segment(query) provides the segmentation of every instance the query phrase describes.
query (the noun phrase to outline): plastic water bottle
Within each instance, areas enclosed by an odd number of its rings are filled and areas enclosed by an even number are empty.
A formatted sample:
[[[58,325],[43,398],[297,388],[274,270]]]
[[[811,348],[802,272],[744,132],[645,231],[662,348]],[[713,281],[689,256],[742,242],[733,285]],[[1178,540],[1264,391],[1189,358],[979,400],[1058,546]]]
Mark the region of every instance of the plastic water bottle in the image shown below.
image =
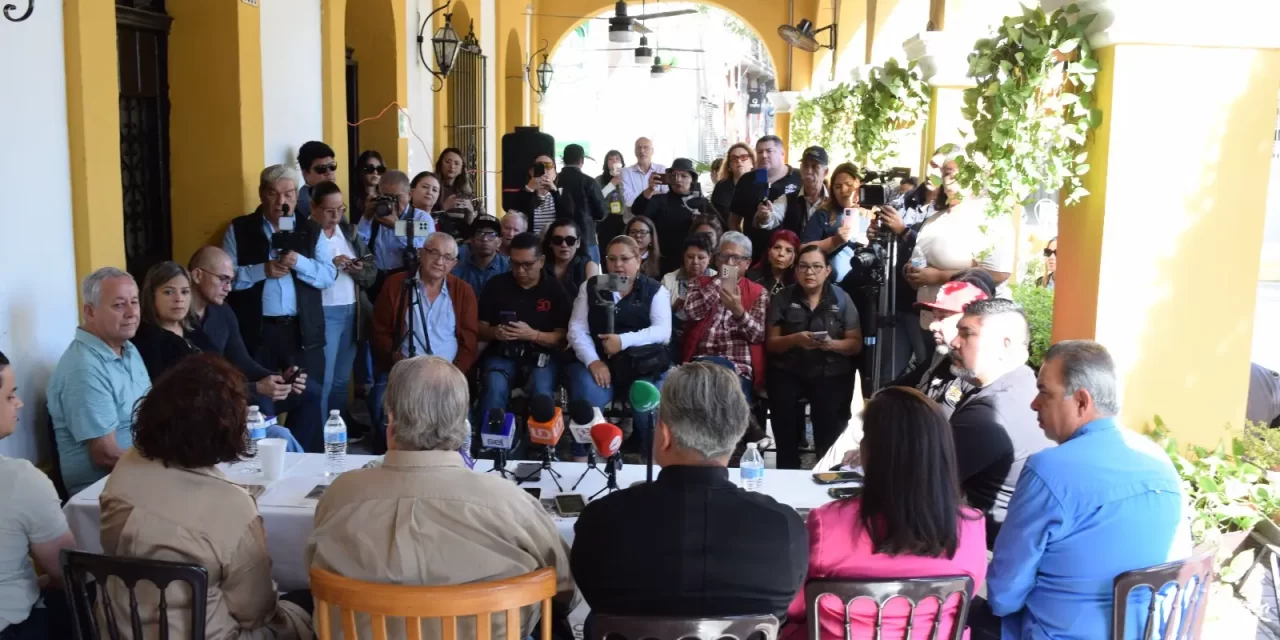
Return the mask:
[[[246,436],[246,452],[245,459],[248,471],[257,472],[261,470],[261,462],[258,456],[258,442],[266,436],[266,422],[260,411],[258,406],[254,405],[248,407],[248,414]]]
[[[330,477],[338,475],[345,471],[345,458],[347,450],[347,428],[340,415],[340,410],[330,410],[330,415],[324,426],[323,432],[325,451],[325,476]]]
[[[747,443],[746,450],[739,463],[742,488],[751,491],[759,491],[762,485],[765,468],[763,458],[758,449],[757,443]]]

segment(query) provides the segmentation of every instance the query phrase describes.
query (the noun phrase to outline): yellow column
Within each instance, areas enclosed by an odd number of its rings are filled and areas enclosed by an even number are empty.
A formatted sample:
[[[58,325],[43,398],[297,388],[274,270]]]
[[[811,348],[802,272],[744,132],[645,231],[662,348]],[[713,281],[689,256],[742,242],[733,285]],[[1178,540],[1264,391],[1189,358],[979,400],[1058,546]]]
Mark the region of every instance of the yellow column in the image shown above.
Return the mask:
[[[165,7],[173,19],[169,42],[170,126],[170,178],[174,260],[184,264],[195,250],[207,244],[219,244],[228,221],[258,206],[258,175],[262,169],[264,153],[261,43],[259,8],[242,3],[210,2],[203,0],[170,0]]]
[[[78,281],[99,267],[113,266],[123,269],[126,265],[123,234],[122,182],[120,165],[119,102],[115,11],[114,4],[97,0],[66,0],[63,13],[71,187],[76,271]]]
[[[1159,20],[1109,1],[1095,5],[1105,14],[1094,23],[1111,27],[1092,35],[1101,67],[1095,101],[1104,114],[1102,127],[1092,134],[1088,148],[1091,170],[1084,183],[1093,194],[1060,213],[1054,339],[1089,338],[1105,344],[1115,357],[1123,382],[1123,420],[1138,428],[1159,413],[1181,441],[1211,446],[1242,425],[1246,400],[1258,269],[1265,212],[1267,184],[1280,76],[1280,37],[1266,26],[1280,21],[1280,8],[1250,4],[1250,9],[1223,7],[1212,13],[1162,14]],[[1213,77],[1211,90],[1187,90],[1189,78]]]
[[[340,164],[345,164],[349,153],[347,139],[345,33],[346,0],[324,0],[321,7],[322,17],[321,31],[322,93],[323,122],[322,129],[323,140],[332,147]],[[348,186],[349,167],[337,172],[337,183],[345,192]]]

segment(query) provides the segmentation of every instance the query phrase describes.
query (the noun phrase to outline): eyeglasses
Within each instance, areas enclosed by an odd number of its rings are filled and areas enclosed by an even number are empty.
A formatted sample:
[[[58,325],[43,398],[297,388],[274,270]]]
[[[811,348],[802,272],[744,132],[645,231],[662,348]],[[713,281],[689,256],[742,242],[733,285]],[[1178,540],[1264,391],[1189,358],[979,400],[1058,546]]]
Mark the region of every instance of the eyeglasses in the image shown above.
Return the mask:
[[[201,268],[197,268],[195,269],[215,277],[220,287],[225,288],[231,287],[233,283],[234,277],[232,276],[217,274]]]
[[[366,164],[362,169],[364,173],[369,174],[377,173],[379,175],[385,174],[388,169],[384,166],[380,165]],[[335,169],[336,171],[336,164]]]
[[[606,258],[609,264],[622,264],[637,259],[636,256],[629,254],[625,254],[621,255],[607,255]]]
[[[315,166],[311,169],[313,173],[324,173],[335,172],[338,168],[337,163],[330,163],[326,165],[323,164]]]
[[[539,259],[525,262],[521,261],[511,260],[509,264],[512,270],[530,271],[536,269]]]
[[[828,265],[822,264],[801,263],[797,265],[797,271],[804,273],[817,273],[824,269]]]
[[[326,215],[335,214],[341,217],[346,215],[348,209],[345,205],[335,208],[321,209],[321,212]]]
[[[578,241],[578,238],[574,236],[554,236],[549,240],[553,246],[558,246],[575,247]]]
[[[651,235],[651,232],[647,229],[640,228],[642,229],[633,229],[628,231],[627,235],[632,238],[645,237]]]
[[[750,257],[741,255],[725,253],[721,253],[717,255],[720,262],[733,265],[746,263],[750,261]]]
[[[1052,257],[1056,255],[1057,251],[1054,249],[1044,248],[1043,253],[1044,257]]]
[[[434,262],[441,261],[448,263],[455,261],[458,257],[455,255],[450,255],[434,249],[426,249],[424,252],[426,258],[426,262]]]
[[[733,154],[729,156],[730,162],[746,162],[750,161],[751,157],[749,154],[742,153],[744,154]]]

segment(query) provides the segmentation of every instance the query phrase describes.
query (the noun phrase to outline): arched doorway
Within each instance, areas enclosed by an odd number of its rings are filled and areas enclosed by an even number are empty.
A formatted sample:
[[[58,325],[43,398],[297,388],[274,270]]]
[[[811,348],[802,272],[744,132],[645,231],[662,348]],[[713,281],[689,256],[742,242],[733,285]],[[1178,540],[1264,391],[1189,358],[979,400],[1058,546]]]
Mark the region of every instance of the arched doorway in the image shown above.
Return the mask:
[[[399,113],[396,107],[407,108],[407,64],[405,3],[394,0],[346,1],[345,12],[345,48],[350,50],[350,62],[341,69],[330,69],[325,82],[341,82],[346,88],[346,116],[349,122],[360,122],[354,140],[359,147],[349,149],[349,154],[357,154],[366,148],[380,151],[389,167],[408,171],[408,141],[400,137]],[[325,41],[325,47],[331,49],[334,43]]]

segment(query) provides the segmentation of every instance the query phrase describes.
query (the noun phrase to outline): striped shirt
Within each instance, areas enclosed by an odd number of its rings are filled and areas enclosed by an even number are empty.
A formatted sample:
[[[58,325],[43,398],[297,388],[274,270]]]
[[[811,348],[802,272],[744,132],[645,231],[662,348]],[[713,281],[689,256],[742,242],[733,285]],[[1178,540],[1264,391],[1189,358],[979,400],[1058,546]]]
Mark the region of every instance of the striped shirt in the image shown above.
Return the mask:
[[[532,222],[534,226],[532,230],[536,235],[541,236],[546,229],[556,218],[556,208],[554,198],[549,194],[543,198],[535,208]]]

